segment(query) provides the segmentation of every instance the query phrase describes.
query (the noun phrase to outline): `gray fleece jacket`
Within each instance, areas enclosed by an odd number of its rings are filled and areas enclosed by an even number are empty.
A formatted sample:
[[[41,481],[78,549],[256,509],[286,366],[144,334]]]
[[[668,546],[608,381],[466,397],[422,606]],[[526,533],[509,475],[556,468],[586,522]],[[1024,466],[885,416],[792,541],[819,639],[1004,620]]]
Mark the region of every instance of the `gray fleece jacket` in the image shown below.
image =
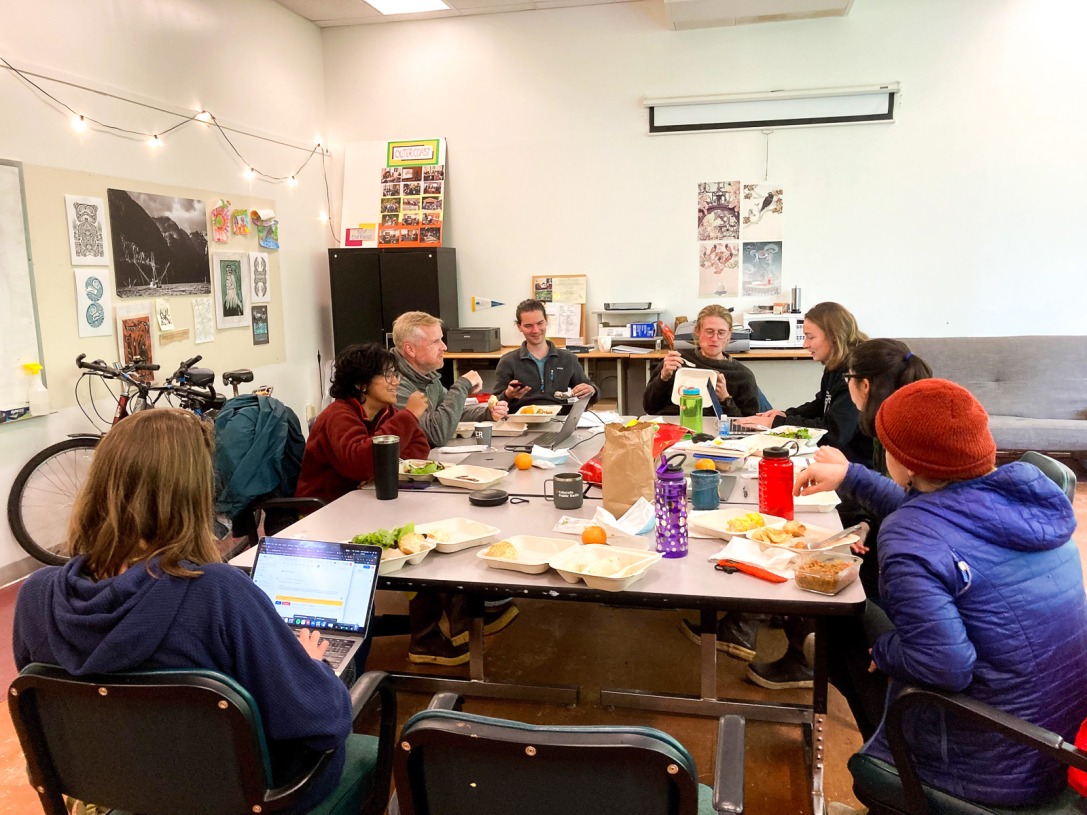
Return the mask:
[[[448,390],[440,381],[440,372],[420,373],[405,360],[397,349],[392,349],[401,375],[397,396],[397,407],[404,408],[409,397],[414,391],[422,391],[428,399],[429,406],[419,419],[419,424],[432,448],[446,445],[454,436],[457,424],[462,421],[486,421],[491,418],[485,404],[464,404],[472,386],[465,377],[458,378]]]

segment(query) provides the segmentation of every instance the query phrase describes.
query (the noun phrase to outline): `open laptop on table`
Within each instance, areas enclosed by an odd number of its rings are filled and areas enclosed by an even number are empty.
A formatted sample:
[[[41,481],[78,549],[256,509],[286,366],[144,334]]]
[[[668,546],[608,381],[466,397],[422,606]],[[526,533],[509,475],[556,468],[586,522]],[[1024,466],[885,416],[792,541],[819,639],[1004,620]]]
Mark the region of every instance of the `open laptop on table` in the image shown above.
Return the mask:
[[[578,399],[572,406],[565,418],[562,426],[558,431],[529,433],[519,438],[516,443],[504,445],[507,451],[524,452],[531,452],[533,446],[555,449],[569,438],[577,428],[579,422],[589,405],[590,397],[586,396]]]
[[[367,637],[373,609],[381,552],[381,547],[346,543],[266,537],[260,540],[251,574],[253,581],[272,601],[281,617],[296,632],[302,628],[316,630],[330,643],[324,658],[339,677]]]

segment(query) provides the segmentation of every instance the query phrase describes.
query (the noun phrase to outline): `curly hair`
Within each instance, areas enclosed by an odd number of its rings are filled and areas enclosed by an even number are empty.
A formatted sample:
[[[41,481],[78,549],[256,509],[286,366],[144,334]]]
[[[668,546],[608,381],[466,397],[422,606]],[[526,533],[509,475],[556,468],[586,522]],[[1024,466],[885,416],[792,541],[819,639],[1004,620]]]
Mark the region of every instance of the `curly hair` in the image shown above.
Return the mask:
[[[369,384],[374,377],[397,369],[395,356],[381,345],[377,343],[350,344],[336,356],[329,394],[336,399],[358,398],[365,393]]]

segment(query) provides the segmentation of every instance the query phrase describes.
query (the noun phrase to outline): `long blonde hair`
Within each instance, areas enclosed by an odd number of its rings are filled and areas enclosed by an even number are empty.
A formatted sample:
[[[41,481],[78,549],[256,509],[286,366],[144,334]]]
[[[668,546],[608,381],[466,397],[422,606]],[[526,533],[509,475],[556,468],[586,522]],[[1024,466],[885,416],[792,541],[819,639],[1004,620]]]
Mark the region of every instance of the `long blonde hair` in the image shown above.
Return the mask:
[[[86,555],[86,569],[97,578],[115,577],[132,564],[148,561],[157,555],[162,570],[177,577],[195,577],[202,573],[182,565],[183,560],[199,565],[222,560],[212,532],[213,511],[212,432],[210,424],[183,410],[165,408],[136,413],[111,429],[96,449],[88,477],[77,498],[69,527],[69,543],[71,556]]]
[[[814,306],[805,314],[804,319],[814,322],[823,332],[830,346],[830,353],[823,364],[829,370],[835,370],[846,364],[849,354],[857,345],[868,340],[868,336],[859,330],[856,320],[848,310],[836,302],[823,302]]]
[[[701,309],[697,316],[694,329],[693,340],[696,347],[701,351],[700,344],[698,340],[706,317],[717,317],[726,321],[730,330],[733,328],[733,320],[731,312],[726,308],[717,304],[710,304]]]

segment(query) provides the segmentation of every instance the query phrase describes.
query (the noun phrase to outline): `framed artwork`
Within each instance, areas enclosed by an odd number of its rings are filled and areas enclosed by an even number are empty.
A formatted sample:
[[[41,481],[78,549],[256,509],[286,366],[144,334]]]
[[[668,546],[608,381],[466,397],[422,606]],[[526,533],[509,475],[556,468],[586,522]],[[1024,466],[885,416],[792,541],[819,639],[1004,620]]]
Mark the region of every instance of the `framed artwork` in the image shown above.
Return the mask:
[[[249,305],[248,258],[246,254],[238,253],[215,253],[213,257],[214,283],[213,299],[216,312],[216,327],[220,329],[241,328],[250,326]]]

